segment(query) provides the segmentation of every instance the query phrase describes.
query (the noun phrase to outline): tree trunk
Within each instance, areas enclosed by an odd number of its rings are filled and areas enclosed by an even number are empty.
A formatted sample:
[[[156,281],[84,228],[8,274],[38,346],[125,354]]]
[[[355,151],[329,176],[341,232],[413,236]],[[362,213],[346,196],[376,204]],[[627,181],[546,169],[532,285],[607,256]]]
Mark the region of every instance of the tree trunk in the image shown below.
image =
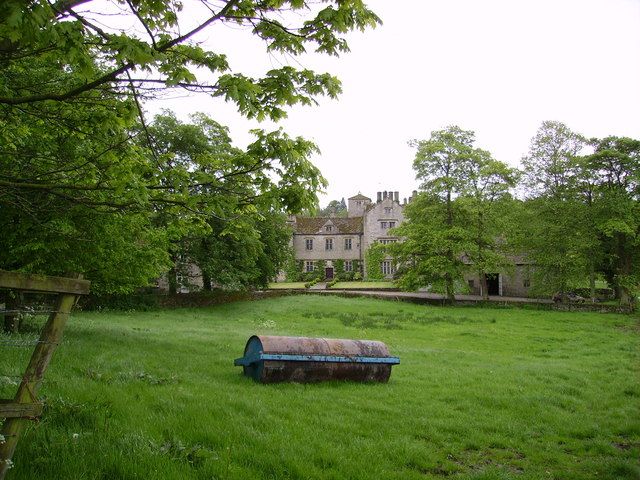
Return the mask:
[[[616,293],[619,299],[621,305],[632,305],[632,297],[629,290],[621,279],[624,279],[632,273],[632,260],[631,256],[625,247],[625,235],[618,232],[617,237],[618,246],[617,247],[617,256],[618,256],[616,280]]]
[[[484,265],[483,258],[483,245],[482,234],[484,230],[483,213],[479,209],[478,214],[477,232],[476,243],[478,252],[477,253],[477,261],[479,264],[480,269],[478,271],[478,275],[480,283],[480,294],[484,300],[488,300],[489,295],[486,275],[481,266]]]
[[[455,302],[453,279],[450,273],[446,273],[445,275],[447,303],[454,304]],[[447,192],[446,204],[447,214],[447,224],[450,228],[453,224],[452,204],[451,196],[451,192],[449,189]],[[447,258],[451,267],[453,265],[455,261],[452,250],[448,248],[447,253]]]
[[[177,257],[174,253],[171,256],[172,263],[172,267],[167,274],[168,278],[169,294],[174,295],[177,293],[177,271],[176,267]]]
[[[488,289],[487,278],[485,273],[483,272],[479,272],[480,283],[481,293],[483,300],[488,300],[489,298]]]
[[[452,277],[448,272],[446,275],[445,273],[446,291],[446,299],[447,303],[454,305],[455,303],[454,286]]]
[[[14,334],[19,332],[20,315],[16,313],[5,313],[3,321],[3,329],[5,333]],[[10,311],[16,311],[19,307],[19,299],[10,292],[8,292],[4,299],[4,309]]]
[[[593,261],[590,262],[589,282],[590,286],[590,290],[591,302],[595,304],[596,298],[595,276],[595,266]]]

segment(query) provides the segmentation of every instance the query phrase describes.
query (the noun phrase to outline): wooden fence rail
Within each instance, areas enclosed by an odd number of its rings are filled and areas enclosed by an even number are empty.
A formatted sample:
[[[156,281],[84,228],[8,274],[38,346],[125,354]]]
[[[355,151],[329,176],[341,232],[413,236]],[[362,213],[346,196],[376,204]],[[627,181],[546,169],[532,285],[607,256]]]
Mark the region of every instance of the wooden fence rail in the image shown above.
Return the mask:
[[[19,273],[0,270],[0,289],[8,289],[20,292],[33,292],[56,295],[54,306],[41,332],[14,398],[9,400],[0,398],[0,417],[5,419],[0,432],[0,480],[4,479],[12,464],[12,458],[21,435],[30,420],[38,418],[42,411],[42,406],[37,399],[37,393],[42,382],[47,367],[56,348],[61,341],[64,328],[69,315],[79,295],[89,294],[90,282],[79,278],[54,277]]]

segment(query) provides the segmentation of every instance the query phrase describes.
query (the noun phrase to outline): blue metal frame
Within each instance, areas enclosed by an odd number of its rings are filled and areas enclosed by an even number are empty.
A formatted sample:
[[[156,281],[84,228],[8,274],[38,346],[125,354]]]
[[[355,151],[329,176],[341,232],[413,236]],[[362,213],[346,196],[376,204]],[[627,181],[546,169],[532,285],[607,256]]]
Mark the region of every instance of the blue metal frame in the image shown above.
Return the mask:
[[[321,362],[350,363],[363,363],[386,364],[396,365],[400,363],[399,357],[373,357],[351,356],[321,355],[280,354],[266,354],[262,352],[258,352],[234,360],[234,366],[247,366],[262,361],[269,360],[276,361]]]

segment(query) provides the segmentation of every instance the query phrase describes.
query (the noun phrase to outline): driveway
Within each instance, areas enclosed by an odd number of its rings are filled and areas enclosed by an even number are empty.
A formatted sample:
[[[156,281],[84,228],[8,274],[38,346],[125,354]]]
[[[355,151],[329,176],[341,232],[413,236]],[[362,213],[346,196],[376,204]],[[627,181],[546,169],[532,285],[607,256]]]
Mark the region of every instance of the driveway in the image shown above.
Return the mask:
[[[345,296],[358,296],[378,298],[385,298],[401,300],[414,301],[426,303],[442,303],[446,301],[446,297],[440,294],[425,292],[399,292],[368,290],[350,290],[326,289],[326,284],[324,289],[317,292],[323,294],[339,294]],[[522,304],[526,303],[533,304],[552,304],[552,299],[540,299],[520,297],[490,296],[488,300],[476,295],[456,295],[456,301],[463,303],[478,303],[487,301],[502,304],[507,303]]]

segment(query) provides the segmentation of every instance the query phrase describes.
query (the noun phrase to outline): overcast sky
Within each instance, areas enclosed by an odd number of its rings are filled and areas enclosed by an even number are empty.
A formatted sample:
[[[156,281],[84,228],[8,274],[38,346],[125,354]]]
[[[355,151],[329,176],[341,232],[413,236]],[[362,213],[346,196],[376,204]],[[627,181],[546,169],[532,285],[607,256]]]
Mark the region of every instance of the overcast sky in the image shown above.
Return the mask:
[[[337,59],[314,56],[285,60],[266,55],[263,46],[244,31],[224,27],[199,38],[215,51],[226,50],[233,70],[256,74],[284,63],[332,72],[343,81],[343,95],[336,101],[320,98],[320,106],[293,108],[281,126],[292,135],[301,135],[318,143],[322,153],[313,159],[329,182],[327,193],[321,196],[321,204],[360,192],[375,199],[377,190],[398,190],[402,199],[418,186],[411,167],[415,151],[406,144],[412,138],[429,138],[430,132],[453,124],[476,132],[477,146],[492,152],[495,158],[516,166],[527,151],[530,140],[543,120],[558,120],[588,137],[614,135],[640,138],[640,0],[370,0],[366,2],[385,22],[377,29],[349,35],[351,52]],[[185,120],[189,112],[203,111],[229,127],[238,146],[247,145],[249,128],[278,128],[273,125],[244,120],[230,105],[204,97],[180,97],[147,104],[150,115],[168,107]]]

